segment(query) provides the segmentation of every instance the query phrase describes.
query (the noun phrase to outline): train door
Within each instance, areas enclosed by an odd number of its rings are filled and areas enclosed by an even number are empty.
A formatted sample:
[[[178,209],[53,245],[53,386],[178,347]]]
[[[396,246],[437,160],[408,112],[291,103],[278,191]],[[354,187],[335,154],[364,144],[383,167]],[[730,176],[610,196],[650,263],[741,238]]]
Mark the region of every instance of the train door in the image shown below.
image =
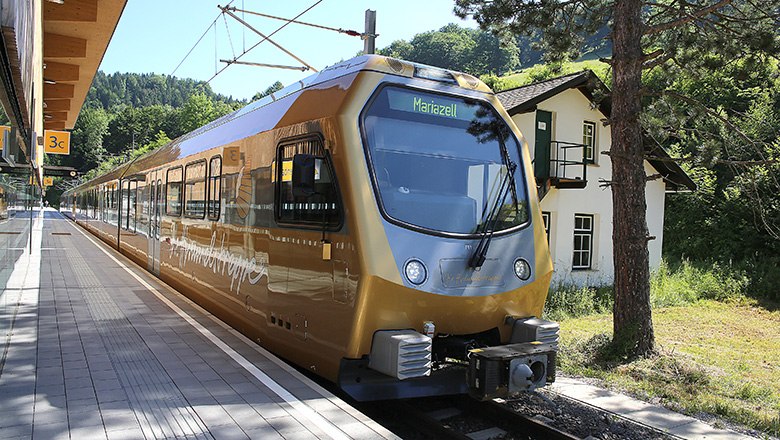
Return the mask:
[[[156,275],[160,275],[160,233],[161,213],[163,198],[162,171],[153,171],[148,174],[147,181],[149,188],[149,211],[148,215],[149,219],[148,244],[148,270]]]

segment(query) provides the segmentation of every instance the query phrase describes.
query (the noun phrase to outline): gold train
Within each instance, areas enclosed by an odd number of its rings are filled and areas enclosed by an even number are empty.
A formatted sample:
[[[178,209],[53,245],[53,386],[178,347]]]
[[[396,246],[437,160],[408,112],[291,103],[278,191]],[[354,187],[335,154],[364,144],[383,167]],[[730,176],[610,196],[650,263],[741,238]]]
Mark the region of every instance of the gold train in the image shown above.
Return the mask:
[[[466,392],[483,400],[540,387],[554,380],[558,324],[539,319],[547,296],[552,270],[527,144],[488,86],[470,75],[373,55],[346,60],[198,129],[149,154],[64,193],[60,209],[79,224],[264,347],[295,364],[333,382],[360,401]]]

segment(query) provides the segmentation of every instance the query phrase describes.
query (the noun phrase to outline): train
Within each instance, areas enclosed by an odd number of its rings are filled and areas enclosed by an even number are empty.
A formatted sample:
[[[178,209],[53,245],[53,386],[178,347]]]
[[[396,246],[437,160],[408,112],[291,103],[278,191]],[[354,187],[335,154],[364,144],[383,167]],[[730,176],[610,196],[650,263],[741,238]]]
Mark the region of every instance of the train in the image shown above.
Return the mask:
[[[541,318],[553,270],[539,204],[527,143],[489,87],[472,75],[377,55],[363,55],[329,67],[170,142],[164,146],[63,193],[59,209],[78,224],[257,343],[291,363],[334,384],[358,401],[439,395],[466,394],[484,400],[536,389],[554,381],[559,325]]]

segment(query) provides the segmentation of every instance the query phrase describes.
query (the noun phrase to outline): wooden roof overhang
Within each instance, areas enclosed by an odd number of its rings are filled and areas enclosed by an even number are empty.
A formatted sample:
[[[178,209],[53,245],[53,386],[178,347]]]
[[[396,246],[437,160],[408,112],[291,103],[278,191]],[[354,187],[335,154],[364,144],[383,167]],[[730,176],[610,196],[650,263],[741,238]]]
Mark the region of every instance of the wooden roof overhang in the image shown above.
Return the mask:
[[[43,0],[43,72],[44,128],[60,130],[73,128],[89,89],[126,4],[126,0]]]

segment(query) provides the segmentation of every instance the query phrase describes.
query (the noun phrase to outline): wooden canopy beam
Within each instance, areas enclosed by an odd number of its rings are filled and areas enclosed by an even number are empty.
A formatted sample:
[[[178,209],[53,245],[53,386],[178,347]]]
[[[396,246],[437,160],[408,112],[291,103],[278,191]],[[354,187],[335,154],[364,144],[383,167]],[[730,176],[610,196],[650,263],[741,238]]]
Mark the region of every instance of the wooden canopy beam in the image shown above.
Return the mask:
[[[79,80],[79,66],[74,64],[69,64],[46,60],[44,60],[45,69],[43,75],[45,79],[59,82],[64,81],[72,81],[74,82]]]
[[[56,121],[48,122],[44,121],[44,127],[45,129],[58,130],[64,130],[65,128],[65,121]]]
[[[50,33],[44,33],[44,58],[82,58],[86,57],[87,51],[87,40],[85,39]]]
[[[93,22],[97,22],[98,14],[97,0],[68,0],[61,4],[44,1],[44,16],[47,21]]]
[[[74,94],[74,85],[68,84],[44,84],[44,100],[52,98],[73,98]]]
[[[52,112],[61,111],[67,111],[71,110],[71,103],[70,99],[51,99],[45,98],[44,101],[45,105],[44,112],[49,111],[54,111]]]
[[[67,119],[68,113],[67,111],[55,112],[44,111],[44,120],[47,122],[53,122],[60,121],[65,122]]]

